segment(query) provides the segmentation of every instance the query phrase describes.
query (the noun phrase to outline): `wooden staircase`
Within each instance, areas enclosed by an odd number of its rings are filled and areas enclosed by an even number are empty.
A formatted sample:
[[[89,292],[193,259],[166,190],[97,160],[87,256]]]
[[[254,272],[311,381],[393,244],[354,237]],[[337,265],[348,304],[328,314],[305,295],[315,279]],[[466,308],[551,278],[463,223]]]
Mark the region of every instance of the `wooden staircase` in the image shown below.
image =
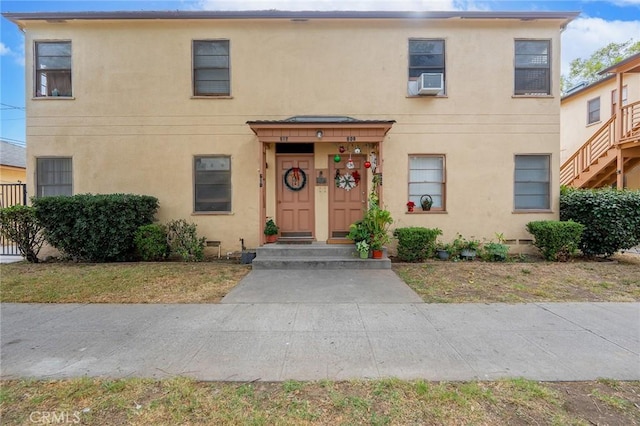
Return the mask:
[[[594,188],[615,185],[617,179],[618,165],[617,161],[618,151],[622,149],[623,169],[628,170],[640,163],[640,101],[622,107],[621,117],[622,121],[622,136],[618,142],[615,136],[616,126],[620,125],[615,114],[600,127],[597,132],[560,167],[560,184],[580,188]]]

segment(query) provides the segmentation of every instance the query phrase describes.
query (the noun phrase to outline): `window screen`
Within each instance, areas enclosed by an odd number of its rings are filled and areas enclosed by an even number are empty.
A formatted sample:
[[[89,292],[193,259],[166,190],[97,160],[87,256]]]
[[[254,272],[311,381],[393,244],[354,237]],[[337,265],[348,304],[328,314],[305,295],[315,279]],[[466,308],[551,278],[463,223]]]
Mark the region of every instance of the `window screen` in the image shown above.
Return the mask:
[[[409,157],[409,200],[413,201],[419,208],[422,195],[430,195],[433,201],[432,210],[445,210],[445,165],[444,156],[438,155],[413,155]]]
[[[212,40],[210,41],[193,41],[193,66],[194,96],[219,96],[230,95],[229,49],[229,40]]]
[[[72,187],[72,158],[38,158],[36,162],[36,185],[37,197],[49,196],[66,195],[70,196],[73,194]]]
[[[199,156],[194,158],[194,166],[195,182],[194,195],[195,202],[194,210],[197,212],[231,212],[231,158],[228,156]]]
[[[515,162],[514,205],[516,210],[525,210],[529,209],[542,210],[546,210],[550,209],[550,155],[515,155]]]
[[[550,85],[550,42],[547,40],[515,40],[515,95],[547,95],[551,94]]]
[[[35,42],[35,51],[36,55],[35,60],[36,65],[35,74],[35,97],[54,96],[72,97],[71,76],[71,42]]]

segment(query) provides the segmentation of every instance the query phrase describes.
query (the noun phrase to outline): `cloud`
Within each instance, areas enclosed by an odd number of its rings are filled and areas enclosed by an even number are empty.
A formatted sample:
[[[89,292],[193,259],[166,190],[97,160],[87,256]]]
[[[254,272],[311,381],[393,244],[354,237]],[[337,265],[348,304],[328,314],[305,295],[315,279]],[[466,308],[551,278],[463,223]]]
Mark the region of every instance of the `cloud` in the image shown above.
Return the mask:
[[[630,21],[606,21],[600,18],[587,18],[578,18],[570,23],[562,35],[562,74],[567,75],[569,70],[569,65],[572,60],[578,58],[588,58],[593,52],[606,45],[612,42],[618,43],[627,41],[633,37],[635,41],[639,41],[640,31],[640,20]],[[639,3],[640,0],[633,0]]]
[[[9,55],[10,55],[13,53],[10,48],[7,47],[4,43],[0,42],[0,56]]]

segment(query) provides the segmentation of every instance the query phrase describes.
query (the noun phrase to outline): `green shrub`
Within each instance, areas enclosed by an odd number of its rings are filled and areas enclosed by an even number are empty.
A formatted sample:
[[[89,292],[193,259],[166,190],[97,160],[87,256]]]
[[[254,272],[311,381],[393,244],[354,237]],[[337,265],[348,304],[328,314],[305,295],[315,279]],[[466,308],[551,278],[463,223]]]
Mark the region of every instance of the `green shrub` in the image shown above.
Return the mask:
[[[142,261],[159,261],[165,259],[169,254],[169,247],[167,241],[167,232],[166,227],[160,224],[150,224],[139,227],[134,236],[134,242],[137,254]]]
[[[195,224],[191,223],[187,223],[184,219],[170,221],[167,225],[167,241],[169,245],[171,254],[179,255],[183,261],[203,261],[206,237],[198,238]]]
[[[34,207],[19,205],[9,207],[0,209],[0,232],[3,237],[16,243],[18,249],[22,256],[28,261],[32,263],[38,263],[38,254],[44,242],[44,235],[42,232],[42,227],[37,220]]]
[[[598,255],[610,256],[620,250],[631,248],[640,244],[640,191],[604,189],[595,190],[573,189],[567,189],[561,192],[560,201],[560,220],[571,220],[586,225],[579,246],[585,255],[591,256]]]
[[[433,229],[421,227],[405,227],[403,228],[396,228],[393,232],[393,236],[398,239],[398,243],[397,250],[399,259],[405,262],[420,262],[431,256],[435,253],[436,243],[437,237],[442,234],[442,230],[435,228]]]
[[[555,261],[566,261],[577,250],[584,227],[583,225],[572,221],[536,221],[530,222],[526,225],[527,231],[534,236],[534,244],[541,252],[545,259]]]
[[[490,242],[482,245],[480,256],[483,260],[488,261],[496,262],[505,261],[507,258],[509,250],[509,247],[505,244],[498,242]]]
[[[34,198],[32,202],[36,210],[37,219],[43,224],[46,241],[73,259],[94,262],[126,261],[135,259],[134,234],[140,226],[152,223],[158,207],[158,198],[143,195],[123,194],[81,194],[73,196],[62,196]]]

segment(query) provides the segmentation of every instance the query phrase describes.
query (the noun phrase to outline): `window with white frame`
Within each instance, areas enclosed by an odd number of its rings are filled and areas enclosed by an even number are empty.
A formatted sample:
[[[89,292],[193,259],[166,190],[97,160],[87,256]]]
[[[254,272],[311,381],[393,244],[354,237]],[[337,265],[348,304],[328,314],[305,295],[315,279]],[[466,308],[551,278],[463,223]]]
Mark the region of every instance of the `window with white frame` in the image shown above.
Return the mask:
[[[197,40],[193,42],[193,92],[194,96],[230,96],[230,72],[229,49],[229,40]]]
[[[551,64],[550,40],[515,40],[515,81],[514,95],[551,95]]]
[[[409,155],[409,182],[408,186],[409,200],[414,202],[419,210],[421,203],[422,196],[428,195],[434,201],[430,210],[441,211],[445,210],[446,205],[445,201],[446,172],[445,174],[445,155],[421,155]]]
[[[544,154],[527,154],[525,155],[515,155],[514,206],[516,210],[550,210],[550,155]]]
[[[230,156],[216,155],[210,156],[198,156],[194,157],[194,211],[199,212],[231,212],[231,160]]]
[[[73,195],[72,178],[72,159],[69,157],[58,157],[54,158],[36,158],[36,197],[66,195],[70,196]]]
[[[442,39],[409,39],[409,67],[408,71],[409,77],[409,81],[416,85],[422,74],[427,74],[430,82],[432,81],[434,85],[439,86],[442,82],[442,90],[438,91],[438,94],[445,94],[444,83],[446,81],[445,66],[445,41]],[[413,95],[417,94],[417,85],[415,90],[410,90],[409,94]]]
[[[35,46],[35,91],[34,95],[37,97],[72,97],[71,51],[71,41],[36,41]]]
[[[595,123],[600,121],[600,97],[592,99],[587,102],[587,124]]]

